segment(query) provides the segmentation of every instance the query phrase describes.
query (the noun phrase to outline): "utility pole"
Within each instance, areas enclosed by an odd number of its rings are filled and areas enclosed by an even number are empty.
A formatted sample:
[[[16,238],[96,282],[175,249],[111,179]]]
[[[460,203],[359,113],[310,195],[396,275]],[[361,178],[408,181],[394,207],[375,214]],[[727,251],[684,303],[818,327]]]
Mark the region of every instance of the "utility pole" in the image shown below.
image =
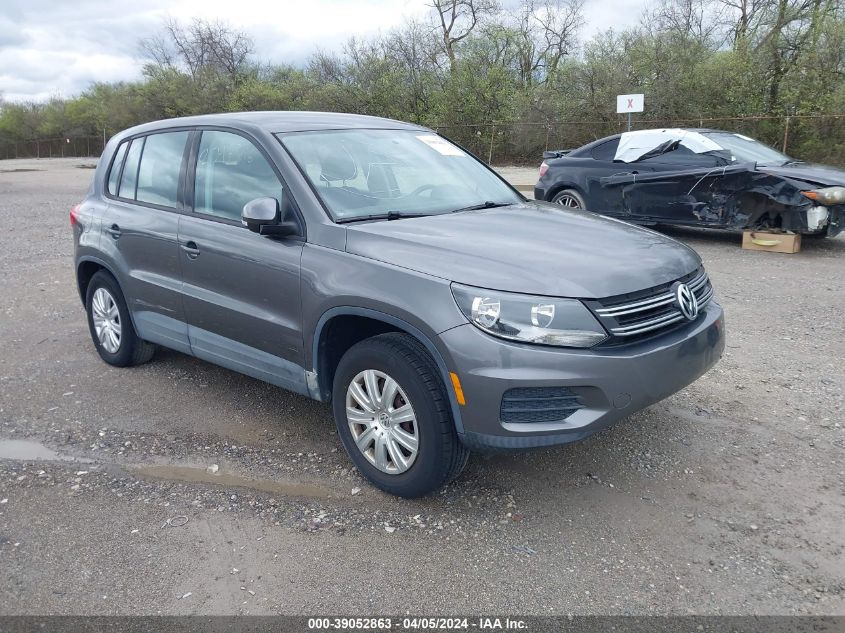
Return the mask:
[[[790,122],[790,117],[788,114],[785,118],[784,137],[783,142],[782,153],[786,154],[788,145],[789,130]]]

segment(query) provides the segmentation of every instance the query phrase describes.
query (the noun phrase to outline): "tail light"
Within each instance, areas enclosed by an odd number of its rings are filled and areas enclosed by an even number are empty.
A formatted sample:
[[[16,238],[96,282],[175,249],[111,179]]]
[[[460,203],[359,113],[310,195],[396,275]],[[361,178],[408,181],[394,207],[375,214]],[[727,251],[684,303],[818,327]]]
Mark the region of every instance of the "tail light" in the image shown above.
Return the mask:
[[[542,162],[539,168],[539,175],[541,178],[545,175],[548,170],[548,165],[546,162]]]
[[[81,205],[78,204],[71,207],[69,216],[70,218],[70,222],[71,226],[75,226],[78,222],[78,217]]]

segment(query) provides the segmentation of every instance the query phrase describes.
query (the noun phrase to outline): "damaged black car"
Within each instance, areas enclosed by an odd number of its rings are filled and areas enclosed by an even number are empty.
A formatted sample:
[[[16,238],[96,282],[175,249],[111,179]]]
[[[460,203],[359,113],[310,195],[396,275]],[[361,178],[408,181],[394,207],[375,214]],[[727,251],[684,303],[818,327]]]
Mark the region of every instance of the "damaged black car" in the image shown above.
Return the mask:
[[[536,199],[591,211],[642,224],[694,225],[715,228],[749,230],[782,230],[823,237],[837,235],[845,224],[845,170],[801,162],[745,135],[720,130],[675,128],[631,131],[600,139],[577,149],[545,152],[534,194]]]

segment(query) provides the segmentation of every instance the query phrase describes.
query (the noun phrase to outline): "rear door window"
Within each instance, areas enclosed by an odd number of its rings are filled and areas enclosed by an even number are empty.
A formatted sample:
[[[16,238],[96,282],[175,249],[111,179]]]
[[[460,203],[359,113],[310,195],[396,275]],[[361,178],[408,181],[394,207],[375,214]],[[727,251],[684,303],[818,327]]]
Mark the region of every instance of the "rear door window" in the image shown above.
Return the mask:
[[[178,191],[180,171],[186,143],[190,133],[186,131],[153,134],[147,137],[141,157],[137,181],[137,194],[135,198],[139,201],[174,208],[178,207]]]

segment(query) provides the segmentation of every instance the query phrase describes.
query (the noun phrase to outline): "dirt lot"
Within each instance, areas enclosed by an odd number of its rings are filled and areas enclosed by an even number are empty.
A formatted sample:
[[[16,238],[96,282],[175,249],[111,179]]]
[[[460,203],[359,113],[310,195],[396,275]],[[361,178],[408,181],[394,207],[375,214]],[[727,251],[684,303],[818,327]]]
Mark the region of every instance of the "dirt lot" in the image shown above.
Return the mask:
[[[472,458],[464,475],[441,494],[415,502],[391,498],[369,487],[351,468],[335,432],[328,407],[177,353],[161,350],[150,364],[134,369],[112,369],[99,360],[90,341],[73,278],[68,208],[82,198],[92,174],[79,160],[0,161],[0,492],[0,613],[124,614],[321,613],[357,614],[584,613],[845,614],[845,459],[845,326],[845,237],[806,243],[802,254],[786,255],[741,251],[739,235],[675,229],[671,234],[699,250],[727,313],[729,337],[726,357],[713,371],[679,394],[582,443],[531,453]]]

